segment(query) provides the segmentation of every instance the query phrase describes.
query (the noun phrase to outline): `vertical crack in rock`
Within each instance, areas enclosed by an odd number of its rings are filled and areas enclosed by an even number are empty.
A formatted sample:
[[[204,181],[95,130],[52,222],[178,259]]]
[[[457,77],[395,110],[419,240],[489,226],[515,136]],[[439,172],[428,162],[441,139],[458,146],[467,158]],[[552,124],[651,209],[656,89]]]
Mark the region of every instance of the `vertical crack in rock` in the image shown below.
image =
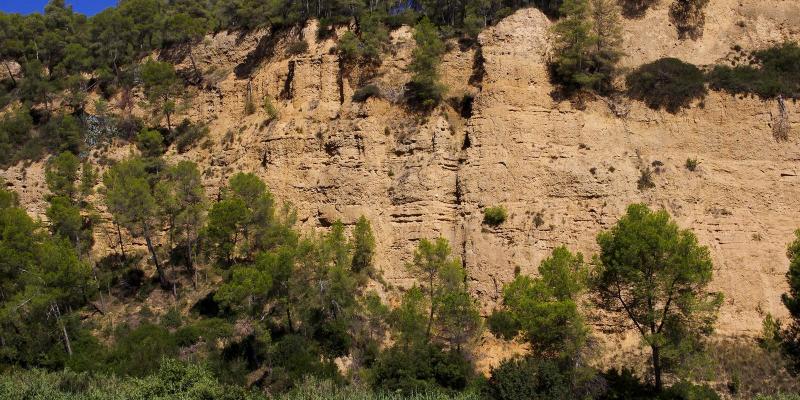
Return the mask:
[[[288,62],[288,69],[286,81],[284,82],[284,86],[280,94],[280,99],[288,100],[292,99],[293,95],[292,91],[293,89],[293,82],[295,74],[296,63],[295,59]]]
[[[339,66],[337,74],[337,82],[339,94],[339,103],[342,104],[344,103],[344,75],[345,67],[343,59],[340,56],[338,59],[338,66]]]

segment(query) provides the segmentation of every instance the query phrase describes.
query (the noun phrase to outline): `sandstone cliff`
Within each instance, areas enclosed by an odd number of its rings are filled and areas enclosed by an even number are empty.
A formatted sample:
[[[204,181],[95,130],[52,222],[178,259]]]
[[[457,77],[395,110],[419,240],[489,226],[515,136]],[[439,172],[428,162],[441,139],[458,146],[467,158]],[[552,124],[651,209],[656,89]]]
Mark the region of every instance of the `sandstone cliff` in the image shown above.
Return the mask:
[[[316,25],[275,36],[264,30],[247,34],[219,33],[192,49],[195,60],[207,77],[203,87],[191,89],[180,116],[210,125],[210,144],[179,155],[170,150],[169,158],[198,161],[211,196],[237,171],[254,172],[265,180],[277,198],[295,204],[303,229],[319,229],[338,219],[350,224],[362,214],[371,219],[378,242],[378,267],[391,284],[407,287],[412,282],[404,267],[420,237],[446,236],[469,270],[470,285],[487,312],[496,304],[502,284],[512,279],[515,268],[530,274],[553,247],[564,244],[589,256],[596,250],[595,234],[613,224],[629,203],[640,202],[667,209],[683,227],[692,228],[712,252],[716,267],[714,285],[727,296],[717,329],[724,335],[756,334],[766,313],[785,315],[779,296],[785,289],[786,245],[800,224],[800,105],[787,102],[792,129],[789,141],[776,142],[770,129],[778,104],[712,92],[704,101],[676,114],[654,111],[637,102],[613,103],[594,99],[578,109],[569,102],[553,100],[546,70],[550,21],[536,9],[521,10],[480,34],[478,46],[463,50],[453,42],[441,69],[451,97],[474,96],[471,113],[462,115],[447,104],[425,118],[409,112],[395,102],[406,80],[413,42],[408,27],[392,32],[392,50],[379,69],[376,82],[385,97],[354,104],[351,99],[358,71],[344,71],[333,51],[334,39],[316,41]],[[700,65],[723,62],[734,56],[733,45],[751,50],[800,37],[800,4],[791,0],[711,0],[703,36],[695,40],[679,39],[667,16],[669,1],[659,1],[642,16],[625,20],[625,67],[632,67],[669,55]],[[28,209],[40,216],[44,211],[42,163],[15,166],[2,173]],[[505,205],[511,217],[496,229],[481,224],[483,207]],[[265,96],[271,98],[280,115],[272,121],[261,107],[252,115],[245,115],[244,105],[249,92],[258,104]],[[658,167],[654,189],[643,191],[636,188],[641,169]],[[92,157],[124,158],[130,145],[116,143],[108,149],[92,151]],[[309,53],[292,57],[285,51],[291,36],[308,41]],[[192,68],[187,54],[169,54],[184,69]],[[106,252],[110,244],[102,230],[98,234],[98,253]],[[689,157],[700,160],[699,168],[691,173],[683,165]]]

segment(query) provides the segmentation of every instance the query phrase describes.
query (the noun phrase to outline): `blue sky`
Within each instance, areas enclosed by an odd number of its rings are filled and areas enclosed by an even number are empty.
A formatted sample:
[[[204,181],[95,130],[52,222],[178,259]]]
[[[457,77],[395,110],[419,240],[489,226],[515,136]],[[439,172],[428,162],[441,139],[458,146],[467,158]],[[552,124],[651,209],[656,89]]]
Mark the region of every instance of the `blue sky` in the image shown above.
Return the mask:
[[[48,0],[0,0],[0,11],[11,13],[18,13],[27,14],[35,12],[42,12]],[[93,15],[101,11],[106,8],[116,5],[117,0],[67,0],[66,3],[72,5],[75,11],[88,15]]]

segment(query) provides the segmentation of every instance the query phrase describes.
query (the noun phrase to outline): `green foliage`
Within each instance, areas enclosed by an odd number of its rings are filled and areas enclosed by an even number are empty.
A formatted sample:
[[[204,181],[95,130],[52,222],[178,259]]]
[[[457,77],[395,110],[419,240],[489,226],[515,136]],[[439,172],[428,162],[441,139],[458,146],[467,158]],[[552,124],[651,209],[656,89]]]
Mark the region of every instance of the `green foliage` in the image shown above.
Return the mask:
[[[492,207],[487,207],[484,211],[484,216],[483,223],[492,226],[498,226],[504,222],[507,218],[508,214],[506,209],[502,206],[496,206]]]
[[[651,189],[657,187],[653,180],[653,173],[649,166],[641,170],[639,179],[637,181],[637,188],[641,191]]]
[[[720,400],[721,398],[713,389],[705,385],[698,385],[685,381],[681,381],[672,385],[672,386],[659,396],[659,399],[668,400]]]
[[[206,200],[200,172],[196,164],[189,161],[181,161],[165,170],[161,180],[155,185],[154,194],[158,208],[158,213],[162,221],[166,222],[169,235],[169,245],[177,245],[176,250],[173,254],[173,264],[183,262],[189,271],[194,271],[194,260],[199,251],[198,242],[205,222]]]
[[[626,80],[628,95],[632,98],[645,102],[651,108],[656,109],[665,108],[668,112],[675,113],[681,109],[689,106],[692,101],[703,98],[707,92],[705,85],[705,75],[701,70],[692,64],[687,63],[675,58],[662,58],[651,63],[643,65],[627,75]]]
[[[114,165],[104,173],[103,180],[105,188],[104,196],[106,205],[115,222],[124,227],[135,237],[144,237],[153,262],[157,270],[160,283],[163,287],[168,287],[168,281],[152,242],[152,238],[158,229],[161,221],[158,217],[156,200],[150,184],[145,162],[139,158],[129,158]]]
[[[163,114],[167,118],[168,129],[172,130],[170,119],[170,115],[174,112],[175,106],[174,97],[181,91],[181,86],[172,64],[152,60],[148,59],[145,63],[141,65],[140,74],[143,84],[146,97],[152,110],[159,114]]]
[[[496,312],[491,319],[497,335],[506,338],[516,337],[519,332],[524,340],[530,344],[531,353],[539,357],[550,357],[557,358],[570,357],[580,351],[586,339],[587,331],[577,305],[578,298],[585,288],[587,271],[582,255],[578,253],[574,255],[564,247],[557,247],[549,258],[543,260],[539,268],[540,277],[534,278],[521,275],[503,287],[503,310]]]
[[[407,266],[420,283],[420,291],[427,297],[424,299],[411,290],[404,298],[400,309],[410,317],[398,325],[400,336],[410,343],[433,341],[460,350],[478,336],[482,329],[477,307],[466,286],[466,274],[460,260],[451,256],[451,249],[446,239],[439,238],[432,242],[426,239],[420,241],[412,263]],[[419,315],[424,315],[424,334],[419,331],[420,327]]]
[[[613,368],[599,374],[607,387],[603,394],[598,398],[601,400],[646,400],[658,398],[651,387],[640,380],[631,369],[625,368],[618,370]]]
[[[18,371],[0,376],[0,397],[9,400],[45,399],[60,400],[163,400],[170,399],[193,400],[267,400],[266,396],[257,392],[221,383],[209,370],[198,365],[170,360],[163,360],[158,371],[141,378],[125,378],[68,371],[48,372],[41,370]],[[374,392],[359,386],[340,386],[329,380],[308,379],[296,388],[285,394],[270,398],[282,400],[478,400],[478,396],[471,394],[446,394],[438,391],[405,395],[397,393]]]
[[[273,101],[273,99],[269,96],[265,96],[264,99],[264,110],[267,114],[268,118],[271,120],[277,119],[279,115],[278,111],[275,107]]]
[[[369,221],[363,214],[357,221],[352,234],[351,247],[353,250],[353,256],[350,264],[353,271],[358,274],[363,273],[369,276],[374,275],[373,260],[375,253],[375,238]]]
[[[789,269],[786,275],[789,287],[789,291],[781,296],[782,301],[788,310],[791,318],[790,323],[786,330],[781,333],[783,351],[790,359],[793,365],[794,372],[800,371],[800,228],[795,233],[795,240],[789,244],[787,251],[787,256],[789,259]]]
[[[91,269],[79,260],[73,247],[66,241],[46,235],[23,209],[17,207],[15,197],[0,188],[0,294],[0,336],[3,340],[3,345],[0,349],[0,365],[40,365],[56,368],[62,366],[73,353],[71,343],[82,331],[75,312],[88,301],[94,293],[90,284]]]
[[[353,65],[359,63],[363,65],[376,65],[380,63],[382,54],[389,41],[389,31],[379,14],[374,12],[364,12],[358,20],[359,26],[358,34],[352,31],[348,31],[340,38],[337,46],[337,50],[339,54],[346,63]]]
[[[69,152],[62,152],[62,153],[49,159],[46,165],[45,172],[45,180],[50,191],[55,196],[61,196],[70,199],[74,198],[77,192],[76,182],[78,181],[78,174],[80,166],[80,162],[76,156]]]
[[[572,389],[571,372],[560,363],[556,361],[531,357],[519,357],[504,360],[498,367],[492,369],[486,392],[488,398],[495,400],[566,400],[576,398]]]
[[[438,68],[445,50],[445,46],[435,25],[428,18],[424,18],[415,26],[414,37],[416,43],[410,68],[412,75],[411,81],[407,84],[406,93],[407,101],[411,106],[424,110],[432,109],[440,103],[446,90],[445,86],[441,83]]]
[[[406,395],[435,391],[441,388],[460,391],[465,389],[472,374],[471,367],[461,354],[454,351],[447,351],[435,345],[429,344],[422,344],[409,347],[401,345],[395,345],[381,353],[370,373],[372,383],[377,389],[402,393]]]
[[[78,154],[82,148],[83,140],[85,135],[84,129],[79,120],[68,114],[53,117],[43,126],[40,129],[42,143],[45,147],[54,152],[62,152],[67,151]]]
[[[0,165],[7,165],[17,160],[17,154],[22,146],[30,140],[30,132],[33,127],[33,121],[30,114],[30,110],[24,107],[19,107],[3,115],[0,119]]]
[[[222,400],[253,400],[266,398],[241,388],[222,384],[206,369],[201,366],[172,360],[164,360],[152,374],[139,378],[120,378],[102,375],[98,376],[70,371],[48,372],[41,370],[22,371],[0,376],[0,397],[10,400],[22,400],[34,398],[61,400],[135,400],[160,399],[205,400],[209,399]]]
[[[615,67],[622,54],[620,50],[621,38],[621,31],[619,23],[619,13],[614,3],[609,0],[564,0],[559,11],[564,16],[554,26],[554,46],[556,57],[551,66],[553,79],[562,85],[567,93],[579,90],[593,90],[603,93],[610,91],[615,73]]]
[[[118,335],[116,342],[108,354],[107,363],[114,372],[121,375],[144,376],[156,370],[162,357],[175,357],[178,353],[178,347],[174,337],[167,328],[146,322],[136,328]]]
[[[685,165],[686,169],[693,172],[696,170],[699,165],[699,161],[697,159],[691,158],[687,158]]]
[[[155,130],[144,129],[136,136],[136,145],[141,153],[142,157],[149,158],[156,158],[161,156],[164,152],[164,140],[161,134]]]
[[[742,65],[733,67],[725,66],[716,66],[709,74],[710,85],[713,89],[725,91],[734,94],[753,94],[763,98],[774,98],[780,96],[791,98],[800,98],[800,47],[797,43],[787,42],[774,47],[751,53],[752,65]]]
[[[598,235],[600,254],[591,278],[591,285],[600,308],[632,324],[643,340],[643,344],[651,348],[652,362],[657,390],[661,390],[662,374],[663,370],[700,347],[702,338],[712,333],[717,312],[722,301],[722,295],[706,290],[712,278],[713,267],[708,248],[697,243],[697,239],[691,231],[679,229],[664,210],[653,212],[645,204],[634,204],[612,229]]]
[[[238,173],[231,178],[228,187],[223,190],[221,200],[213,204],[208,215],[208,224],[205,230],[205,235],[210,245],[210,250],[228,267],[237,259],[251,260],[258,251],[267,250],[291,240],[288,230],[293,223],[293,216],[286,211],[282,221],[275,213],[275,206],[273,197],[263,182],[253,174]]]

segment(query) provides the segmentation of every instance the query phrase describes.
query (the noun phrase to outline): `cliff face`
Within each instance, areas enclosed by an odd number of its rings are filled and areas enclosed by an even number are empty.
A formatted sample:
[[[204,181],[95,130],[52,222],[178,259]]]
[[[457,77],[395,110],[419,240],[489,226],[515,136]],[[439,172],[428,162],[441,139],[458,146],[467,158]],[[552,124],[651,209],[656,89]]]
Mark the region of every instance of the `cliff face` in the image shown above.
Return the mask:
[[[611,105],[598,98],[577,109],[568,102],[554,100],[546,69],[550,21],[536,9],[521,10],[480,34],[478,47],[462,50],[454,42],[441,67],[451,97],[474,96],[471,113],[461,114],[447,104],[424,118],[406,111],[396,101],[405,82],[414,41],[407,27],[392,33],[392,50],[376,73],[384,98],[355,104],[351,100],[359,70],[345,70],[332,52],[334,39],[317,41],[315,24],[277,36],[264,31],[242,35],[222,33],[209,38],[191,50],[199,68],[207,74],[206,84],[190,93],[181,116],[210,124],[210,144],[177,156],[171,149],[168,158],[198,161],[211,196],[237,171],[254,172],[266,181],[277,198],[295,204],[302,228],[322,228],[339,218],[349,225],[362,214],[371,219],[378,243],[377,265],[390,283],[408,287],[412,282],[404,267],[420,238],[446,237],[469,270],[470,285],[488,312],[497,302],[503,283],[512,279],[515,267],[530,274],[551,249],[562,244],[591,256],[596,250],[595,235],[613,224],[631,202],[643,202],[669,211],[683,227],[692,228],[713,254],[716,271],[713,285],[727,296],[718,327],[722,334],[754,334],[766,313],[785,315],[779,296],[785,289],[786,245],[800,222],[800,105],[787,102],[792,132],[787,142],[776,142],[770,128],[778,103],[711,92],[704,101],[676,114],[650,110],[637,101]],[[754,49],[800,37],[800,4],[792,0],[713,0],[708,8],[704,36],[695,40],[679,39],[667,16],[669,1],[663,0],[637,18],[625,19],[625,66],[630,67],[671,55],[700,65],[722,62],[734,56],[733,45]],[[43,215],[41,162],[28,167],[16,166],[2,173],[32,212]],[[482,224],[484,206],[505,205],[510,219],[495,229]],[[287,56],[288,37],[301,37],[309,43],[309,52],[298,56]],[[655,169],[653,190],[637,189],[641,169]],[[91,153],[119,158],[129,153],[125,144]],[[261,106],[263,97],[270,97],[280,116],[272,121]],[[244,115],[244,105],[249,92],[259,107],[253,115]],[[187,54],[171,55],[183,70],[192,68]],[[701,162],[694,173],[683,167],[687,157]],[[109,248],[101,227],[97,252]]]

